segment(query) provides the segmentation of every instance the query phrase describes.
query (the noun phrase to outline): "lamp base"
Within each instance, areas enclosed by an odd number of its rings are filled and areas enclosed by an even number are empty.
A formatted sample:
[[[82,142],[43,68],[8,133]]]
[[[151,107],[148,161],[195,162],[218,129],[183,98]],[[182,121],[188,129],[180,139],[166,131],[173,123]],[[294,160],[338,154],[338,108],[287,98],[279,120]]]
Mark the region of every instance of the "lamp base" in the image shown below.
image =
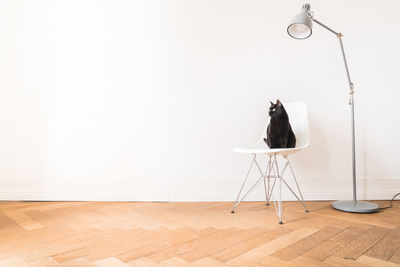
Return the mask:
[[[357,202],[351,201],[336,201],[332,203],[332,207],[338,210],[346,212],[359,213],[372,213],[377,212],[379,211],[379,207],[377,204],[369,202],[361,201],[355,201]]]

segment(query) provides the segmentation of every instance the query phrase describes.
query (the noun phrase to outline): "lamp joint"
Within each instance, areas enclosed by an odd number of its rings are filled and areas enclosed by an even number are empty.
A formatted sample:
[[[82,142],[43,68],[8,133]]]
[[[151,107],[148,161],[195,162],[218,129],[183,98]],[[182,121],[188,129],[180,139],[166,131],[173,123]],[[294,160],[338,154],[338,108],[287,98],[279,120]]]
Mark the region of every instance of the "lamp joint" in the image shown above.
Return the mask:
[[[354,89],[354,85],[351,81],[350,83],[350,89],[349,94],[352,95],[355,93]]]
[[[341,33],[337,33],[337,37],[340,38],[344,37],[343,36],[343,34]]]

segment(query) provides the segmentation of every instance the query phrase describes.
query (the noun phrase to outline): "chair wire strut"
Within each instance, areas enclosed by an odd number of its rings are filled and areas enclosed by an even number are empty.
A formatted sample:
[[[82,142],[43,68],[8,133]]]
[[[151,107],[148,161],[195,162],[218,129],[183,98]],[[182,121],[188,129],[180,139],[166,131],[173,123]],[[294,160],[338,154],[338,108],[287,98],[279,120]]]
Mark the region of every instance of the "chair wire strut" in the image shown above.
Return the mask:
[[[289,160],[288,156],[284,156],[285,161],[283,169],[279,173],[279,167],[276,155],[269,155],[269,159],[266,165],[266,170],[263,172],[256,158],[257,154],[253,154],[253,158],[249,169],[242,185],[234,203],[231,213],[234,213],[237,206],[260,184],[263,180],[266,201],[266,205],[269,205],[272,199],[276,213],[279,218],[279,224],[282,224],[282,182],[290,191],[303,206],[308,214],[309,211],[304,201],[304,199],[297,181],[297,179],[292,166]],[[253,165],[256,165],[258,170],[261,175],[245,194],[241,194],[250,174]],[[298,195],[296,193],[289,185],[284,178],[284,175],[288,167],[293,177],[296,187],[297,187]],[[279,196],[277,200],[275,200],[274,193],[274,188],[278,181],[279,192],[278,193]],[[273,179],[273,182],[270,180]]]

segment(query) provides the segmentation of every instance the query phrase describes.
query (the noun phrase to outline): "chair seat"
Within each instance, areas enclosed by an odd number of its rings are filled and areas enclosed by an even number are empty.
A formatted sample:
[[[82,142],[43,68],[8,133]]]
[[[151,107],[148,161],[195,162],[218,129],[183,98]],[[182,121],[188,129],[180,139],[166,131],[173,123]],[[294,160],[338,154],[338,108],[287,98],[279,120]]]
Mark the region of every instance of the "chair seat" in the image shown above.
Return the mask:
[[[239,153],[254,154],[259,154],[276,155],[287,156],[290,154],[296,153],[305,148],[306,147],[296,147],[294,148],[281,148],[277,149],[261,148],[234,148],[234,151]]]

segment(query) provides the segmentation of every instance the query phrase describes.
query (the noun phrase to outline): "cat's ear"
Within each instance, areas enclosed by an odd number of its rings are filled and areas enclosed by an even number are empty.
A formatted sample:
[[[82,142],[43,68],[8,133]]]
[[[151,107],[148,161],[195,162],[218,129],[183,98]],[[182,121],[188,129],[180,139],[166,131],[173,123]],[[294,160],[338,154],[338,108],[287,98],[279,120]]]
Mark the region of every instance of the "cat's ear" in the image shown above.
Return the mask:
[[[282,105],[279,99],[277,99],[276,105],[277,103],[278,107],[281,107]]]
[[[270,103],[271,105],[275,105],[274,104],[271,100]]]

